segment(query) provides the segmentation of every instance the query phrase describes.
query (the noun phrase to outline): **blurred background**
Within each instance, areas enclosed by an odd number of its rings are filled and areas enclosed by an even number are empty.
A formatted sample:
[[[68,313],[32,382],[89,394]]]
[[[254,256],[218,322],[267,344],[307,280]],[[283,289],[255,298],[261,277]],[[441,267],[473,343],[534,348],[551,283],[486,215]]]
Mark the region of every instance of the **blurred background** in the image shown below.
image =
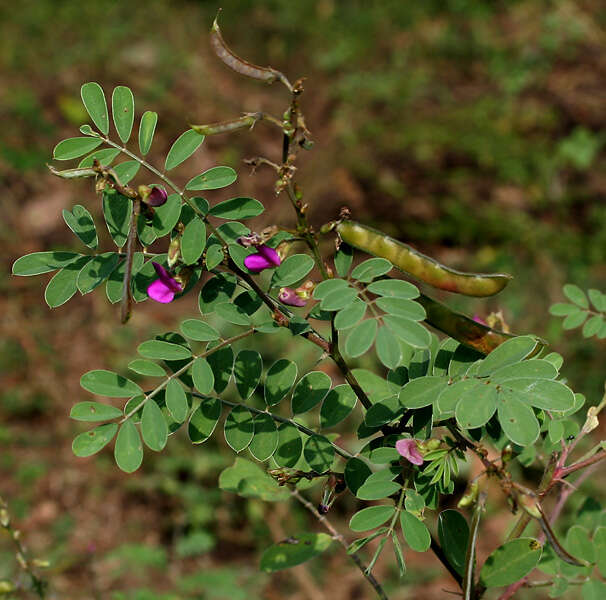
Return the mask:
[[[511,272],[516,278],[498,298],[474,300],[438,295],[454,307],[482,317],[500,308],[513,331],[538,333],[566,358],[564,374],[592,405],[602,396],[605,340],[584,341],[579,331],[562,332],[560,320],[547,315],[549,304],[562,300],[561,287],[566,281],[606,291],[606,110],[606,11],[603,2],[562,0],[427,0],[423,2],[343,0],[268,0],[87,2],[39,0],[14,6],[0,2],[0,238],[2,262],[0,273],[0,488],[33,554],[52,561],[47,574],[56,598],[130,600],[282,598],[371,598],[371,590],[337,548],[322,559],[272,577],[257,571],[261,549],[291,533],[318,526],[298,506],[247,501],[216,489],[218,472],[234,461],[221,436],[194,448],[180,431],[159,457],[147,452],[142,469],[129,477],[117,471],[109,449],[87,461],[72,456],[71,440],[82,428],[67,418],[71,405],[86,398],[78,383],[83,371],[103,367],[123,372],[139,341],[153,333],[176,328],[180,318],[197,313],[195,294],[169,307],[140,305],[128,329],[117,326],[117,313],[100,290],[51,311],[42,300],[46,277],[10,278],[11,263],[25,252],[79,247],[59,213],[79,202],[101,219],[100,203],[87,183],[70,184],[52,177],[45,168],[57,140],[77,135],[78,125],[89,121],[78,96],[81,83],[97,80],[109,96],[114,85],[129,85],[135,94],[137,120],[145,109],[159,112],[159,122],[149,161],[161,165],[167,150],[188,125],[238,117],[244,111],[266,110],[280,116],[288,102],[285,90],[238,77],[210,54],[207,32],[220,5],[223,35],[234,51],[260,65],[271,64],[292,79],[307,77],[301,103],[316,144],[311,152],[300,154],[298,177],[315,226],[337,217],[339,206],[349,205],[355,219],[371,224],[458,269]],[[208,138],[197,153],[174,172],[179,183],[218,163],[237,168],[240,180],[226,191],[208,193],[210,202],[234,195],[253,195],[269,209],[252,223],[258,227],[292,218],[286,200],[273,194],[273,174],[262,169],[253,175],[241,159],[259,154],[278,161],[282,140],[262,122],[253,131]],[[408,576],[399,582],[392,558],[379,562],[375,570],[392,598],[441,598],[455,587],[432,557],[407,552]],[[317,352],[288,338],[275,337],[274,347],[263,349],[266,365],[285,353],[296,353],[301,372],[315,364]],[[0,536],[0,578],[15,574],[14,555],[6,539]],[[343,532],[357,501],[348,497],[331,511]],[[490,553],[509,518],[488,524],[485,551]],[[342,434],[355,430],[360,415],[356,413],[342,425]],[[136,182],[156,183],[140,174]],[[307,492],[317,502],[318,487]]]

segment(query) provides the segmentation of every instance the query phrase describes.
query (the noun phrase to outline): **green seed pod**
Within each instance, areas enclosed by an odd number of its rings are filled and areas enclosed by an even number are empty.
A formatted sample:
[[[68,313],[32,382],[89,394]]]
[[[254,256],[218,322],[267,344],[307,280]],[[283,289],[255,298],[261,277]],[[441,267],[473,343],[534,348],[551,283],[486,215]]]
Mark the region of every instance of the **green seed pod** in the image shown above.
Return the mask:
[[[470,296],[484,297],[496,294],[504,288],[512,277],[507,274],[490,274],[468,273],[458,271],[445,266],[409,246],[374,229],[349,220],[344,220],[337,226],[337,230],[341,237],[346,243],[363,251],[388,260],[397,268],[437,288]]]
[[[220,60],[230,68],[239,74],[271,84],[277,80],[281,80],[291,89],[290,85],[283,74],[276,70],[270,67],[260,67],[249,62],[236,55],[226,44],[222,36],[216,17],[211,28],[210,39],[211,47]]]
[[[256,122],[262,118],[262,115],[256,113],[252,113],[236,119],[219,122],[203,125],[190,125],[191,128],[198,133],[206,136],[224,133],[228,133],[242,129],[251,128]]]
[[[421,294],[416,300],[423,306],[426,312],[426,322],[459,342],[484,354],[488,354],[506,340],[516,337],[515,335],[506,333],[492,329],[475,321],[460,313],[455,312],[446,306],[425,295]],[[531,356],[536,355],[546,344],[542,339],[536,338],[537,344]]]
[[[67,179],[74,179],[95,177],[98,173],[94,169],[90,168],[77,168],[62,170],[58,170],[51,165],[47,165],[52,174],[59,177]]]

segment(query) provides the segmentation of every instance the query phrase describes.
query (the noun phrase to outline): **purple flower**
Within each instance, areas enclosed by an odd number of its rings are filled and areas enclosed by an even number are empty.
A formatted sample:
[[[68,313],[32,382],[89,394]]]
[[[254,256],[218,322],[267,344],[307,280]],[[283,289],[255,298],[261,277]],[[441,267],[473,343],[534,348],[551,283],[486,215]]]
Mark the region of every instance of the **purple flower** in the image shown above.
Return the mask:
[[[244,263],[248,270],[255,273],[258,273],[268,268],[273,268],[279,266],[281,262],[280,257],[276,250],[264,244],[257,247],[257,253],[249,255],[244,259]]]
[[[148,196],[146,201],[149,206],[156,207],[160,206],[166,203],[168,195],[166,191],[163,187],[158,186],[154,186]]]
[[[183,287],[163,266],[153,261],[152,263],[159,278],[150,284],[147,289],[148,296],[155,301],[162,303],[170,303],[174,298],[176,293],[182,292]]]
[[[422,465],[424,461],[423,457],[419,451],[416,439],[402,439],[397,441],[395,447],[399,454],[413,464],[418,465]]]
[[[287,305],[299,307],[302,307],[306,305],[306,300],[298,295],[296,291],[291,288],[285,287],[280,289],[279,295],[278,297],[280,301]]]

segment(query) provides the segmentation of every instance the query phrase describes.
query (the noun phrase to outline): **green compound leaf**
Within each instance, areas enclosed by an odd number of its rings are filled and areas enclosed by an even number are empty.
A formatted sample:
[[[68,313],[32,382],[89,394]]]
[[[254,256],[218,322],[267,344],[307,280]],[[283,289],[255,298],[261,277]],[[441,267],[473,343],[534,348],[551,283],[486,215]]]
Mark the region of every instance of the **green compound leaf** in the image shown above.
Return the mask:
[[[125,185],[129,183],[137,174],[141,166],[139,162],[134,160],[126,161],[119,164],[114,167],[114,171],[118,177],[119,181]]]
[[[500,587],[509,585],[521,579],[533,570],[539,562],[542,552],[542,545],[534,538],[519,538],[510,541],[495,550],[486,560],[480,572],[480,580],[487,587]]]
[[[180,196],[176,194],[169,195],[165,204],[154,208],[154,214],[152,218],[152,225],[158,238],[166,235],[172,231],[179,219],[181,212],[181,203]]]
[[[149,340],[138,345],[138,353],[145,358],[160,360],[181,360],[191,358],[191,350],[178,344],[157,340]]]
[[[56,308],[67,302],[77,291],[77,281],[79,273],[92,257],[85,256],[71,263],[56,273],[49,282],[45,290],[45,300],[50,308]]]
[[[137,384],[114,372],[105,370],[92,370],[82,375],[80,382],[81,387],[90,392],[101,396],[119,398],[129,398],[135,395],[143,393],[141,387]]]
[[[236,288],[236,282],[235,277],[227,275],[221,274],[213,276],[202,288],[199,298],[199,308],[202,315],[215,312],[217,305],[229,302]]]
[[[509,379],[502,385],[509,390],[519,399],[524,401],[534,407],[546,410],[558,412],[563,412],[572,408],[575,403],[575,399],[574,392],[561,382],[544,379],[537,380],[532,378],[520,378],[516,379]]]
[[[431,335],[427,329],[419,323],[398,315],[384,315],[382,319],[385,325],[390,328],[393,334],[415,348],[427,348],[431,342]]]
[[[181,331],[185,337],[197,341],[206,342],[220,339],[220,333],[213,327],[204,321],[196,319],[189,319],[182,322],[180,327]]]
[[[238,457],[233,465],[221,472],[219,479],[219,487],[223,490],[239,494],[244,497],[252,497],[259,498],[265,501],[279,501],[288,499],[291,491],[279,486],[275,480],[256,464],[248,460]]]
[[[376,319],[368,319],[363,321],[350,332],[345,344],[345,353],[351,357],[357,357],[362,355],[367,352],[374,342],[377,330],[377,323]]]
[[[496,370],[521,361],[532,353],[537,348],[537,340],[530,336],[518,336],[504,342],[491,352],[481,363],[476,374],[480,377],[490,375]]]
[[[476,385],[470,388],[461,399],[456,406],[455,413],[458,424],[464,429],[472,429],[480,427],[487,423],[491,419],[497,408],[497,390],[495,386],[486,384],[482,382],[477,382]]]
[[[141,154],[145,156],[149,151],[152,144],[158,118],[157,112],[147,111],[142,115],[139,127],[139,138],[138,138]]]
[[[400,522],[405,540],[412,550],[419,552],[423,552],[427,551],[431,543],[431,537],[426,525],[415,515],[405,510],[400,512]]]
[[[192,130],[188,130],[183,133],[173,144],[170,149],[166,158],[165,165],[165,170],[171,170],[183,162],[193,154],[197,150],[206,137]]]
[[[358,323],[364,316],[366,314],[367,306],[363,300],[352,295],[353,301],[350,301],[349,305],[338,311],[334,319],[334,325],[337,330],[344,330],[352,327]]]
[[[232,168],[224,166],[219,166],[210,169],[191,179],[186,185],[186,190],[211,190],[223,188],[228,186],[235,182],[237,178],[237,174]]]
[[[606,526],[600,525],[595,531],[593,537],[593,541],[596,557],[597,566],[602,576],[606,576]]]
[[[162,412],[157,403],[153,401],[147,401],[143,409],[141,420],[141,433],[144,443],[152,450],[158,452],[164,449],[166,445],[168,437],[168,429],[166,421]]]
[[[195,216],[186,226],[181,239],[181,253],[184,263],[188,265],[196,263],[202,254],[206,244],[206,227],[204,222],[199,217]]]
[[[589,289],[588,294],[591,302],[597,311],[602,312],[606,312],[606,294],[598,290],[594,289]]]
[[[63,140],[56,145],[53,151],[53,158],[57,160],[70,160],[84,155],[89,153],[96,148],[102,143],[101,139],[86,137],[76,137]]]
[[[366,413],[365,418],[365,424],[370,427],[378,427],[391,422],[400,416],[404,410],[397,396],[390,396],[392,397],[385,398],[373,404]]]
[[[167,408],[170,414],[177,423],[183,423],[187,418],[189,411],[189,403],[184,389],[180,383],[175,379],[170,379],[166,388],[166,395],[165,399]]]
[[[335,426],[349,416],[356,406],[357,398],[352,388],[347,384],[336,385],[331,391],[329,391],[322,404],[320,412],[320,426],[323,428],[329,428]]]
[[[104,93],[102,88],[97,82],[91,82],[81,85],[81,98],[88,113],[96,126],[103,134],[107,135],[109,131],[109,119],[107,105]]]
[[[499,422],[506,436],[513,442],[521,446],[527,446],[535,442],[539,435],[540,429],[538,422],[531,407],[516,396],[505,391],[499,392],[499,398],[497,411]]]
[[[328,293],[321,299],[320,308],[325,311],[338,311],[345,310],[357,300],[358,291],[348,286],[348,287],[333,290]]]
[[[166,377],[166,372],[164,368],[156,363],[155,362],[143,359],[135,359],[128,364],[128,368],[133,371],[141,375],[147,376],[160,377]]]
[[[404,299],[413,299],[419,297],[419,291],[417,287],[411,283],[406,281],[393,279],[386,279],[370,283],[367,287],[367,290],[376,295]]]
[[[103,148],[105,149],[96,150],[81,160],[78,165],[79,168],[92,167],[95,160],[98,160],[102,166],[109,166],[120,153],[120,149],[112,148]]]
[[[313,298],[317,300],[321,300],[327,295],[332,292],[339,290],[343,290],[349,286],[348,282],[343,279],[327,279],[317,284],[313,291]]]
[[[234,355],[231,346],[227,346],[219,350],[215,351],[206,358],[207,361],[211,367],[214,377],[214,388],[218,395],[223,392],[229,383],[233,371]],[[209,345],[209,349],[215,343],[211,342]]]
[[[347,461],[344,470],[344,476],[346,484],[349,490],[355,495],[359,489],[365,482],[372,473],[367,464],[362,460],[358,458],[352,458]]]
[[[79,457],[88,457],[98,452],[108,444],[114,437],[118,429],[118,423],[109,423],[99,426],[92,430],[80,434],[73,440],[72,447],[73,454]]]
[[[81,402],[73,406],[70,413],[70,418],[80,421],[89,422],[95,422],[111,420],[122,416],[122,411],[119,409],[111,405],[89,401]]]
[[[254,421],[252,413],[245,407],[240,405],[232,408],[225,421],[224,431],[226,442],[237,454],[248,447],[252,440],[254,435]]]
[[[122,86],[118,86],[113,90],[112,97],[112,112],[114,124],[120,138],[125,145],[128,141],[131,134],[134,121],[134,99],[132,91],[128,87]]]
[[[438,535],[441,547],[448,561],[459,574],[463,574],[465,565],[465,559],[469,538],[469,526],[466,519],[458,510],[448,509],[441,512],[438,518]]]
[[[188,434],[192,443],[197,444],[203,443],[211,436],[215,429],[222,412],[222,404],[219,398],[214,398],[208,397],[203,399],[198,407],[192,414],[188,426]]]
[[[300,459],[303,447],[303,443],[298,429],[293,425],[289,423],[283,423],[278,427],[279,439],[278,446],[273,456],[276,463],[279,467],[291,468],[295,466]]]
[[[338,250],[335,255],[334,260],[335,267],[337,274],[341,277],[346,277],[348,273],[352,263],[353,259],[353,248],[345,243],[341,243]]]
[[[448,377],[426,376],[414,379],[406,384],[402,389],[399,395],[399,400],[402,405],[407,408],[421,408],[425,406],[429,406],[446,388],[448,384]]]
[[[386,274],[392,269],[392,264],[387,260],[383,258],[372,258],[364,261],[354,268],[351,274],[352,278],[365,283],[369,282],[376,278]]]
[[[45,252],[37,252],[25,255],[16,260],[13,264],[12,269],[12,274],[18,276],[31,276],[46,273],[66,266],[83,257],[83,255],[75,252],[51,251]]]
[[[273,418],[268,413],[262,413],[254,415],[254,437],[249,446],[249,450],[256,459],[263,462],[268,459],[273,455],[277,448],[279,440],[279,436],[277,428]]]
[[[75,205],[71,212],[65,209],[62,212],[64,220],[68,226],[72,231],[84,244],[90,248],[97,248],[98,244],[98,238],[94,222],[91,214],[86,208],[80,205]]]
[[[370,530],[380,526],[393,516],[396,508],[392,505],[381,505],[379,506],[373,506],[362,509],[353,515],[350,521],[349,526],[352,531],[361,532]]]
[[[412,300],[388,297],[380,297],[375,302],[378,307],[386,313],[400,316],[413,321],[420,321],[424,320],[426,316],[425,309],[419,303]]]
[[[390,369],[395,369],[400,363],[402,359],[402,349],[400,343],[388,327],[384,326],[379,328],[376,338],[375,347],[379,359],[383,365]]]
[[[104,282],[112,273],[117,266],[120,259],[119,253],[109,252],[95,256],[90,260],[86,262],[80,271],[77,278],[77,287],[82,294],[87,294]]]
[[[405,502],[404,503],[406,510],[414,514],[420,514],[425,507],[425,500],[419,493],[412,489],[407,489],[406,492]]]
[[[313,408],[324,399],[331,387],[331,379],[327,374],[319,371],[313,371],[301,378],[294,389],[292,399],[292,411],[295,415],[307,412]]]
[[[573,284],[566,284],[563,288],[563,292],[566,297],[572,302],[578,306],[584,309],[588,309],[589,305],[587,297],[583,290],[577,286]]]
[[[606,583],[599,580],[593,579],[595,580],[589,580],[584,583],[582,587],[582,600],[602,600],[606,595]]]
[[[359,499],[366,500],[378,500],[386,498],[401,490],[401,485],[391,481],[367,481],[357,490],[356,495]]]
[[[309,255],[303,254],[297,254],[288,257],[274,272],[271,282],[271,287],[285,287],[293,285],[307,276],[314,266],[314,261]]]
[[[104,190],[103,195],[103,214],[110,234],[117,247],[122,248],[126,243],[129,231],[130,221],[132,209],[132,201],[128,198],[118,193],[114,190]]]
[[[256,199],[245,197],[236,197],[219,203],[210,209],[209,214],[212,216],[224,219],[232,219],[241,220],[251,218],[260,215],[264,210],[263,205]]]
[[[243,309],[236,305],[231,303],[223,303],[217,305],[215,309],[216,314],[225,320],[235,325],[246,326],[251,324],[251,319]]]
[[[143,459],[143,449],[141,439],[138,431],[131,418],[122,424],[119,430],[114,450],[114,456],[116,463],[121,470],[127,473],[131,473],[137,470],[141,464]]]
[[[320,533],[303,533],[295,536],[291,536],[287,539],[272,546],[265,550],[261,558],[260,569],[266,572],[273,572],[293,567],[309,560],[319,555],[329,548],[333,540],[328,534]]]
[[[318,473],[324,473],[330,469],[335,457],[335,451],[330,441],[325,437],[321,435],[313,435],[306,440],[304,448],[304,457],[312,470]]]
[[[244,349],[239,352],[235,360],[233,370],[236,386],[239,394],[242,400],[246,400],[252,395],[259,383],[262,372],[262,357],[257,351]]]
[[[512,379],[526,378],[539,379],[552,379],[556,378],[558,374],[558,370],[554,364],[548,360],[544,359],[529,359],[522,362],[507,366],[497,370],[491,375],[490,380],[493,382],[506,382]]]
[[[297,377],[298,369],[296,363],[286,359],[278,359],[270,368],[267,373],[265,381],[264,392],[265,401],[268,406],[273,406],[279,403],[292,388]]]

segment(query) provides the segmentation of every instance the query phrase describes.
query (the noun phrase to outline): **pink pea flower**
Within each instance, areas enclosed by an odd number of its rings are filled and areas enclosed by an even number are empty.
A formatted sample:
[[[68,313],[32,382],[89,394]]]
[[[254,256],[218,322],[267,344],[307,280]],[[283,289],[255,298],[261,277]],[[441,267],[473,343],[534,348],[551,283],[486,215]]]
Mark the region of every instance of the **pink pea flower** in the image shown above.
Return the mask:
[[[276,250],[264,244],[257,247],[257,253],[249,255],[244,259],[244,264],[248,270],[254,273],[259,273],[265,269],[272,268],[279,266],[281,262],[280,257]]]
[[[297,291],[287,287],[280,288],[278,299],[282,302],[287,305],[299,307],[302,307],[306,305],[306,300],[297,294]]]
[[[148,296],[155,301],[162,303],[169,303],[174,299],[175,295],[183,290],[182,284],[177,281],[163,266],[156,262],[152,262],[155,270],[159,278],[150,284],[147,289]]]
[[[487,322],[478,315],[474,315],[473,317],[473,321],[485,326],[488,326]]]
[[[413,464],[418,465],[422,465],[424,461],[423,457],[419,451],[416,439],[402,439],[397,441],[395,447],[399,454]]]

